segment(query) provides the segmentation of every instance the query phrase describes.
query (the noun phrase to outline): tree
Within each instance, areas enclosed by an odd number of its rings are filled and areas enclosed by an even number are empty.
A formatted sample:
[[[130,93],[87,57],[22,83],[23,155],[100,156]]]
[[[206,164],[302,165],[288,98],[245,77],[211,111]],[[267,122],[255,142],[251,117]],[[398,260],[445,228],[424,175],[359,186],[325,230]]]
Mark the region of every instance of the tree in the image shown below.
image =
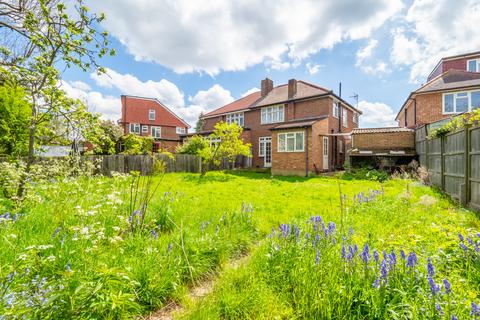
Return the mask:
[[[84,139],[93,145],[93,154],[100,154],[104,155],[115,154],[117,145],[123,135],[123,129],[118,125],[112,121],[108,120],[96,119],[96,124],[95,128],[91,128],[85,132]]]
[[[123,150],[122,154],[131,155],[151,154],[153,147],[153,137],[149,136],[139,136],[135,134],[128,134],[121,138],[123,145]]]
[[[250,144],[244,144],[241,138],[243,129],[235,123],[229,124],[224,122],[220,122],[215,125],[214,132],[207,138],[200,136],[194,136],[189,139],[181,146],[177,150],[178,153],[194,154],[202,158],[202,176],[206,173],[207,166],[211,164],[216,166],[220,165],[222,160],[227,159],[232,165],[237,156],[241,155],[251,157]]]
[[[203,131],[205,123],[205,120],[203,120],[204,113],[202,112],[201,112],[195,126],[195,132],[197,133],[201,133],[199,132]]]
[[[29,131],[28,155],[25,180],[34,159],[35,140],[38,126],[46,121],[62,116],[69,120],[72,112],[79,106],[79,102],[68,98],[60,86],[61,82],[60,73],[57,67],[68,68],[75,66],[84,71],[95,69],[100,73],[106,71],[97,64],[97,59],[109,53],[113,55],[114,51],[108,49],[108,33],[97,31],[98,26],[104,19],[104,15],[91,14],[82,0],[19,0],[15,1],[0,1],[0,26],[4,32],[0,41],[0,64],[7,70],[9,75],[18,80],[27,91],[31,102],[31,114]],[[23,182],[19,189],[19,197],[23,194]]]
[[[28,152],[28,128],[30,120],[30,107],[23,89],[17,85],[8,83],[7,82],[0,86],[0,154],[17,157],[20,156],[25,156]]]

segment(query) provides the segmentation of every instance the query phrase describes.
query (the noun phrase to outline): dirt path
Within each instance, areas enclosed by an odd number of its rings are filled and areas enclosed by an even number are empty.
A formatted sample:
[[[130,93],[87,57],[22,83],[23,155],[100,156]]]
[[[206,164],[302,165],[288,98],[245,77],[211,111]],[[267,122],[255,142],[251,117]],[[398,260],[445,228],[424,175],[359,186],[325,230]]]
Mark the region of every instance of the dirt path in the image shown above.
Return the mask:
[[[230,261],[220,269],[218,273],[192,287],[189,292],[187,299],[194,303],[206,296],[213,291],[214,286],[221,273],[230,270],[234,270],[247,262],[251,255],[251,250],[250,252],[233,260]],[[183,311],[184,313],[184,309],[181,305],[174,301],[169,301],[164,307],[154,312],[148,316],[143,319],[150,320],[173,320],[175,315],[180,315]]]

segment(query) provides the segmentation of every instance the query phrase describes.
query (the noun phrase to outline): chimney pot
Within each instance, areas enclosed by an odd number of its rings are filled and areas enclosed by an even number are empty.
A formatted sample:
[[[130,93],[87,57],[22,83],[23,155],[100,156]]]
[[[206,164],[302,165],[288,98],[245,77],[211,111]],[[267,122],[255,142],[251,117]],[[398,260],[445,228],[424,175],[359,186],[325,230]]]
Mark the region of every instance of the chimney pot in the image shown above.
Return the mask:
[[[297,80],[295,79],[290,79],[288,82],[288,99],[292,99],[295,95],[297,92]]]
[[[264,97],[271,91],[273,90],[273,82],[271,79],[267,78],[266,78],[261,81],[261,96]]]

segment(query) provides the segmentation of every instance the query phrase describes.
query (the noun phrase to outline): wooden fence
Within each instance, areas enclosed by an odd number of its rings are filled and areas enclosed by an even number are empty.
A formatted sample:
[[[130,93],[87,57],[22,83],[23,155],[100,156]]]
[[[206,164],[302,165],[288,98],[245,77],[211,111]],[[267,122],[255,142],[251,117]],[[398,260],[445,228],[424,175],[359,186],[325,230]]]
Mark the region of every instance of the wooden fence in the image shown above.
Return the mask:
[[[480,210],[480,127],[467,127],[462,130],[454,132],[438,138],[432,139],[427,139],[429,129],[428,125],[416,130],[416,152],[418,153],[420,164],[428,170],[430,183],[437,186],[450,196],[473,208]]]

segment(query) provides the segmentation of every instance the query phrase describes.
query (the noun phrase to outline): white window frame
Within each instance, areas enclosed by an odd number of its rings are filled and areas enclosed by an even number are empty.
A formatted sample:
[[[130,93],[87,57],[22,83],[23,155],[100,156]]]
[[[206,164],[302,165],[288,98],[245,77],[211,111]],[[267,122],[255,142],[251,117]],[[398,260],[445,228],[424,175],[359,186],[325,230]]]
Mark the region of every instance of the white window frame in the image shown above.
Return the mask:
[[[141,127],[140,129],[140,124],[138,123],[130,123],[129,126],[129,133],[131,133],[139,135],[140,133]]]
[[[149,109],[149,119],[150,121],[154,121],[156,116],[156,112],[155,109]]]
[[[468,91],[464,91],[448,92],[442,94],[442,114],[445,115],[457,114],[465,112],[471,112],[469,111],[475,110],[474,109],[472,105],[472,98],[471,100],[472,93],[480,93],[480,90],[472,90]],[[460,94],[467,94],[468,104],[468,110],[459,112],[458,113],[456,104],[457,100],[457,95]],[[453,111],[449,112],[445,111],[445,97],[448,95],[453,95]]]
[[[470,72],[480,72],[480,59],[469,59],[471,60],[467,60],[467,63],[466,70]],[[471,61],[475,61],[476,63],[476,70],[474,71],[469,70],[469,65]]]
[[[182,127],[176,127],[176,134],[185,134],[186,132],[186,128]]]
[[[270,142],[271,144],[271,137],[259,137],[259,153],[258,151],[259,157],[264,157],[265,155],[266,146],[266,142]]]
[[[358,124],[359,118],[359,114],[356,112],[354,112],[353,115],[353,123]]]
[[[332,105],[332,113],[333,117],[338,119],[339,118],[339,114],[340,110],[339,103],[338,101],[334,101]]]
[[[348,128],[348,112],[347,108],[343,107],[342,108],[342,123],[343,127]]]
[[[227,124],[236,123],[240,126],[243,127],[244,125],[244,112],[237,112],[233,113],[230,113],[226,114],[226,122]]]
[[[151,129],[151,136],[154,138],[161,138],[161,127],[159,126],[152,126]],[[158,132],[158,136],[157,134]]]
[[[267,124],[284,122],[285,116],[285,106],[283,105],[273,105],[275,106],[270,106],[261,108],[261,124]]]
[[[141,132],[144,133],[148,133],[148,125],[142,125],[141,128]]]
[[[278,140],[277,141],[277,151],[286,153],[289,152],[304,152],[305,148],[305,132],[303,131],[296,131],[294,132],[290,132],[278,133],[277,136]],[[293,143],[294,149],[292,150],[287,150],[287,146],[288,146],[287,142],[287,138],[291,138],[292,134],[295,142]],[[302,136],[302,149],[297,149],[297,134],[301,134]],[[280,142],[281,141],[280,137],[284,135],[284,145],[282,146]]]

